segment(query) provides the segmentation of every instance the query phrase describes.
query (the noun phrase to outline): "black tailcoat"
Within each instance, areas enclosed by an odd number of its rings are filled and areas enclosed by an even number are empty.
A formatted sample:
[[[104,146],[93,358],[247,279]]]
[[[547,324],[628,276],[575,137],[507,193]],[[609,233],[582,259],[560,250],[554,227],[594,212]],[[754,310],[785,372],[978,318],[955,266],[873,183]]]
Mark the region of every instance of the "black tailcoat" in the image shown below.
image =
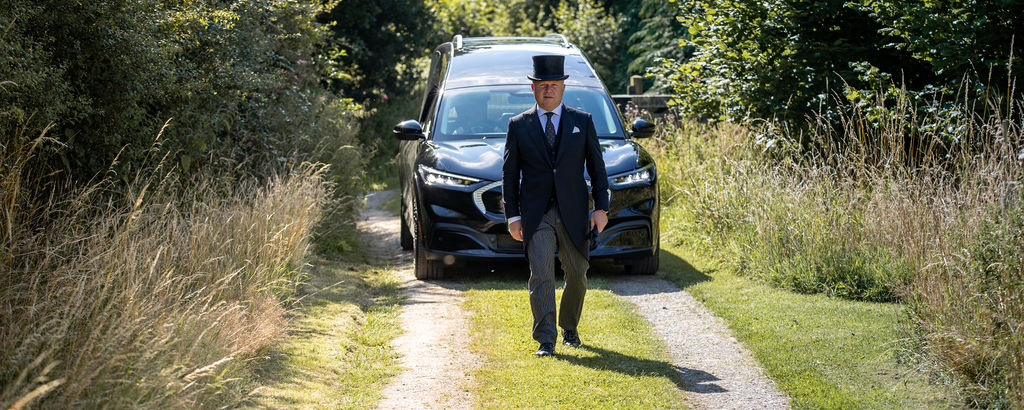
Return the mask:
[[[577,249],[584,255],[589,255],[589,250],[585,245],[589,230],[588,194],[584,174],[585,168],[590,177],[595,209],[608,211],[609,207],[608,181],[601,149],[591,115],[564,105],[559,125],[557,151],[553,158],[549,153],[536,107],[510,118],[504,152],[502,192],[506,219],[516,216],[521,216],[525,242],[529,242],[547,209],[551,194],[555,194],[561,218]]]

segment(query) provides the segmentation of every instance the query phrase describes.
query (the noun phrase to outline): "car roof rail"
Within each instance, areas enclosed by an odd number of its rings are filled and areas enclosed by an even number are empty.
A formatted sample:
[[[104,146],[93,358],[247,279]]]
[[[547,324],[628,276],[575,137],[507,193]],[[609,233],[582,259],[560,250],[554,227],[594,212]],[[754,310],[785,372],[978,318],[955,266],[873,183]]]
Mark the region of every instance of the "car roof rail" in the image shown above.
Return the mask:
[[[560,40],[562,43],[563,47],[568,47],[570,46],[568,41],[566,37],[562,34],[558,33],[550,33],[545,36],[545,38],[554,38]]]
[[[463,44],[463,38],[461,34],[456,34],[453,38],[452,43],[454,44],[454,48],[457,49],[461,49]]]

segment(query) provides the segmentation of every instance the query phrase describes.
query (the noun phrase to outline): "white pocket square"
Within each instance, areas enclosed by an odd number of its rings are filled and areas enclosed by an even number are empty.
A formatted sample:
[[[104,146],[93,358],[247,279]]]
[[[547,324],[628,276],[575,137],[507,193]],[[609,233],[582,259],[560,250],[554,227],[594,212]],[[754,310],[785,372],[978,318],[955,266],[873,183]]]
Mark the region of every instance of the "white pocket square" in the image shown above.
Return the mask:
[[[580,131],[578,127],[574,126],[574,129],[573,127],[572,133],[579,133]]]

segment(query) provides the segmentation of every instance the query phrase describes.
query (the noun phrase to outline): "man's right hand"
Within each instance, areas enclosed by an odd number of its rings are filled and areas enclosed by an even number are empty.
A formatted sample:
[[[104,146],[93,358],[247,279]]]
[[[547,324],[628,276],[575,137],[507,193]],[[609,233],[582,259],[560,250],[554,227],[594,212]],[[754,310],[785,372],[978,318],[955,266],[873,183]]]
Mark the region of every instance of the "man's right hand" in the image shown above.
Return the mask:
[[[508,228],[511,235],[515,240],[522,242],[523,240],[523,233],[521,220],[517,220],[508,224]]]

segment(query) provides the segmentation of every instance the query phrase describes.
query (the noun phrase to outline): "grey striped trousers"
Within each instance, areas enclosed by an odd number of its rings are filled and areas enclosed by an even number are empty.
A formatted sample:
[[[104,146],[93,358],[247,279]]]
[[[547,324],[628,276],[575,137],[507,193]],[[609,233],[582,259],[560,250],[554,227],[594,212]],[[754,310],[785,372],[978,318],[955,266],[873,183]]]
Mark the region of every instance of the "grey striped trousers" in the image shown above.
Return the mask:
[[[527,245],[527,255],[531,273],[528,284],[531,308],[533,315],[533,338],[540,343],[556,343],[557,331],[555,321],[555,256],[556,248],[565,278],[565,286],[559,308],[558,325],[566,330],[575,331],[580,320],[587,284],[586,274],[589,267],[588,258],[575,247],[560,217],[557,206],[552,206],[544,215],[540,224]],[[589,251],[589,243],[585,251]]]

